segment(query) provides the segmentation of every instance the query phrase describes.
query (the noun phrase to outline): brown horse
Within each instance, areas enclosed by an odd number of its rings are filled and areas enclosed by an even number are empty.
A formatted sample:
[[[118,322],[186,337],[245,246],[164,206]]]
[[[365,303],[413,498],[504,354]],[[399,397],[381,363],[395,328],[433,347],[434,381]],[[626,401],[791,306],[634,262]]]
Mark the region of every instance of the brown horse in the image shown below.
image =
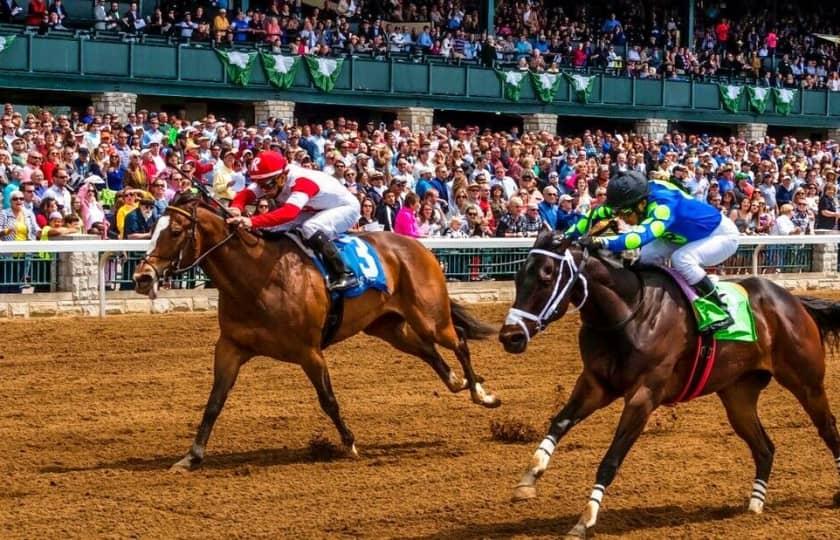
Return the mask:
[[[547,435],[533,456],[532,462],[514,492],[514,501],[536,497],[536,480],[544,473],[558,441],[576,424],[617,399],[624,398],[624,407],[615,436],[597,471],[596,482],[584,512],[568,535],[584,538],[588,529],[595,525],[602,498],[631,447],[642,432],[651,413],[662,404],[676,400],[690,377],[698,338],[692,308],[673,279],[657,269],[628,269],[610,259],[590,255],[567,239],[543,231],[516,277],[516,299],[498,336],[508,352],[523,353],[529,340],[553,321],[563,317],[571,304],[580,308],[582,324],[578,340],[584,368],[567,403],[551,421]],[[756,410],[759,395],[773,377],[800,401],[840,468],[840,438],[824,389],[824,338],[837,339],[840,328],[840,304],[796,297],[769,281],[750,277],[740,283],[748,291],[759,337],[757,343],[719,342],[717,361],[702,395],[718,393],[736,433],[749,445],[757,471],[748,510],[759,514],[763,509],[775,448],[762,426]],[[836,494],[835,503],[840,505],[840,493]]]
[[[341,417],[322,349],[322,333],[330,302],[323,277],[307,255],[291,239],[268,241],[241,229],[231,232],[219,212],[209,201],[194,197],[174,201],[156,227],[149,253],[134,274],[137,293],[149,294],[156,290],[159,278],[177,274],[199,262],[219,292],[220,336],[215,348],[214,382],[196,438],[189,453],[172,468],[178,470],[189,470],[202,462],[210,433],[243,364],[257,354],[300,365],[315,388],[321,407],[334,423],[346,448],[357,456],[353,434]],[[339,342],[363,331],[427,362],[453,393],[468,389],[474,402],[490,408],[501,404],[492,393],[485,392],[472,368],[467,338],[486,339],[496,331],[479,321],[449,299],[442,270],[434,255],[417,241],[389,233],[376,233],[361,235],[379,253],[390,294],[371,290],[356,298],[346,300],[343,319],[331,343]],[[436,344],[454,352],[463,369],[465,379],[455,374],[437,351]]]

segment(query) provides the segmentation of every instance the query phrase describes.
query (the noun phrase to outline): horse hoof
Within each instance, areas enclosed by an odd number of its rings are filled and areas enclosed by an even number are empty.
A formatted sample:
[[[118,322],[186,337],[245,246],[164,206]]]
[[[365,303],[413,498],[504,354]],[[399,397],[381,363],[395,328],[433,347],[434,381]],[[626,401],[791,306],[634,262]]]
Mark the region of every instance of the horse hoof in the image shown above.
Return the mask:
[[[578,523],[565,535],[565,539],[571,540],[574,539],[585,539],[587,530],[586,526],[582,523]]]
[[[501,399],[500,399],[493,394],[487,395],[481,404],[486,408],[490,408],[491,409],[500,407],[502,403]]]
[[[356,444],[351,444],[347,449],[347,451],[350,457],[359,459],[359,453],[355,445]]]
[[[532,485],[520,485],[515,488],[512,498],[512,502],[521,502],[532,499],[536,499],[537,495],[536,487]]]
[[[190,455],[188,455],[170,467],[169,472],[172,473],[187,473],[192,471],[198,466],[199,462]]]
[[[763,509],[764,503],[755,499],[751,499],[749,503],[748,512],[755,514],[763,514]]]

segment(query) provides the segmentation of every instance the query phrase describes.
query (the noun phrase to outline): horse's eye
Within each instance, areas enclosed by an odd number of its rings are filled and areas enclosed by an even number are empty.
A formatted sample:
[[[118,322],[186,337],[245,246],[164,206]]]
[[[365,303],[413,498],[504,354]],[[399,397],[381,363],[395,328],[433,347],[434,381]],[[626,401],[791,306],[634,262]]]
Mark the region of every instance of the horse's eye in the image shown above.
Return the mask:
[[[542,281],[547,282],[551,282],[553,275],[553,265],[546,264],[540,267],[539,273],[539,277]]]

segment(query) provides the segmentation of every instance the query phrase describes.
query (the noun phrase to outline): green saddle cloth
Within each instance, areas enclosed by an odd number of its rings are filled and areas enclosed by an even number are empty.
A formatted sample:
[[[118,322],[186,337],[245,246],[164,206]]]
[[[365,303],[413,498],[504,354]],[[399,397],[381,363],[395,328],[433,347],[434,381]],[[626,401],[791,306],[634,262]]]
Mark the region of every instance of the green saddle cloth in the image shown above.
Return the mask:
[[[754,317],[747,292],[740,284],[721,281],[716,285],[727,304],[729,314],[735,322],[730,327],[717,331],[714,336],[719,341],[755,342],[757,338]],[[705,328],[711,323],[726,317],[723,311],[715,304],[702,298],[696,298],[693,303],[695,313],[699,328]]]

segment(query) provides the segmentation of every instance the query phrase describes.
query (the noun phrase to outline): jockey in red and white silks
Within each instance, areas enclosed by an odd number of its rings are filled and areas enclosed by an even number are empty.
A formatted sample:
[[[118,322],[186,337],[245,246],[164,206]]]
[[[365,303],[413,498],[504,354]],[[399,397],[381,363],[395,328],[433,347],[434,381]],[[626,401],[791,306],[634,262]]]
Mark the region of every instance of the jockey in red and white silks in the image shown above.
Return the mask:
[[[356,278],[345,266],[331,240],[348,231],[360,218],[360,205],[357,198],[338,181],[325,173],[288,164],[283,156],[276,152],[263,152],[254,161],[251,172],[252,183],[236,195],[230,206],[233,213],[240,215],[229,219],[230,223],[252,228],[278,232],[299,229],[307,245],[320,253],[330,274],[330,289],[335,290],[353,288],[358,285]],[[241,216],[246,206],[263,197],[273,198],[279,206],[269,213],[248,217]]]

